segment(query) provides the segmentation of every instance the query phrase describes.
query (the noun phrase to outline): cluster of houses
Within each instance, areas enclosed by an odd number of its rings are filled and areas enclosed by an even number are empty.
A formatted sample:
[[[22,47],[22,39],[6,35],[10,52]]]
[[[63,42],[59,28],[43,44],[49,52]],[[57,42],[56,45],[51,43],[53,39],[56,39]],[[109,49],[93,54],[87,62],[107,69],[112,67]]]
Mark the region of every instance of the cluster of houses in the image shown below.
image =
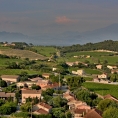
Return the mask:
[[[1,78],[9,84],[14,83],[16,83],[17,87],[20,88],[21,88],[21,95],[22,97],[21,102],[22,104],[26,103],[26,99],[30,97],[30,98],[34,98],[36,97],[40,100],[42,96],[41,97],[42,91],[42,90],[46,90],[48,88],[59,89],[59,84],[57,83],[52,83],[48,80],[50,79],[44,79],[40,77],[36,77],[29,80],[31,81],[19,82],[19,76],[15,75],[2,75]],[[96,117],[97,118],[102,118],[102,112],[97,109],[94,109],[89,106],[84,102],[76,99],[75,95],[73,93],[72,95],[69,90],[64,93],[63,93],[62,97],[66,99],[68,101],[67,104],[69,107],[69,111],[72,113],[73,117],[74,118],[92,118],[92,116]],[[51,113],[52,108],[53,107],[48,104],[43,102],[39,102],[38,104],[32,105],[32,113],[37,114],[47,114]],[[15,97],[15,93],[6,93],[1,91],[0,94],[0,98],[5,99],[9,98],[9,97],[13,98],[14,101]],[[39,90],[34,90],[30,89],[33,84],[39,85],[42,88]],[[104,99],[110,99],[114,100],[118,102],[118,100],[112,96],[111,95],[107,95],[102,98]],[[43,78],[45,75],[45,78],[49,78],[49,74],[45,73],[44,75],[43,73]],[[27,88],[25,87],[26,85],[27,87]]]

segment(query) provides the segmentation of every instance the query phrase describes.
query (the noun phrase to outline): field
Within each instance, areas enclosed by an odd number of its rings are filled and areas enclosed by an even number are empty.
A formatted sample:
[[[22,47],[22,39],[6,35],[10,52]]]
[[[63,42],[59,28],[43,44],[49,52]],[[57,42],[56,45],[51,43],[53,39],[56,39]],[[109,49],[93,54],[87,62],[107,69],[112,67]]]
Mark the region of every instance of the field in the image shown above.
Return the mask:
[[[95,92],[103,96],[109,94],[110,94],[116,97],[117,99],[118,97],[118,85],[102,84],[100,83],[86,82],[82,84],[84,85],[83,86],[91,91]]]
[[[19,75],[20,73],[25,71],[26,72],[30,75],[31,73],[31,75],[34,74],[34,75],[37,74],[41,74],[39,73],[41,72],[32,70],[18,69],[0,69],[0,75]]]
[[[118,55],[109,56],[115,53],[109,52],[103,52],[89,51],[82,51],[80,52],[67,53],[65,56],[66,57],[65,60],[68,61],[78,61],[85,62],[87,60],[92,63],[98,63],[98,61],[99,59],[102,64],[104,61],[105,60],[109,61],[108,62],[108,64],[116,64],[117,61],[118,63]],[[86,58],[87,54],[88,55],[92,56],[90,58]],[[74,56],[78,56],[79,57],[74,57]]]
[[[4,54],[10,56],[15,56],[23,58],[28,58],[34,60],[35,60],[42,59],[40,60],[46,59],[46,57],[39,54],[35,53],[31,51],[25,50],[11,49],[0,49],[0,54]]]
[[[54,53],[56,53],[56,48],[48,46],[34,46],[36,47],[31,47],[37,50],[39,54],[43,55],[47,57],[49,57]]]

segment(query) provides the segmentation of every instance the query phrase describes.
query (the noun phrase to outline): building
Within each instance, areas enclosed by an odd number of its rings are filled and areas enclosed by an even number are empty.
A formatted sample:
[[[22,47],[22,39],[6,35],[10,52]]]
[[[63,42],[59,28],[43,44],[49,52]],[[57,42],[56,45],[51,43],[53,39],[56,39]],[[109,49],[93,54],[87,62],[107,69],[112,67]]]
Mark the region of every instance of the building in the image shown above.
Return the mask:
[[[107,79],[107,74],[103,73],[104,74],[98,75],[99,80],[100,79]]]
[[[81,70],[73,71],[72,70],[72,74],[75,74],[81,76],[85,74],[84,70],[82,68]]]
[[[83,117],[86,118],[102,118],[102,112],[100,110],[96,109],[92,109]]]
[[[36,84],[37,85],[38,85],[42,88],[49,85],[51,82],[49,80],[43,79],[42,80],[38,80]]]
[[[102,65],[96,65],[97,70],[98,69],[102,69]]]
[[[23,87],[27,86],[27,87],[31,88],[33,84],[34,84],[38,83],[34,81],[27,81],[23,82],[19,82],[17,83],[17,87]]]
[[[47,79],[51,76],[50,75],[49,73],[43,73],[42,76],[43,77]]]
[[[39,103],[33,106],[33,113],[38,114],[47,114],[51,112],[52,108],[53,107],[43,102],[42,102],[40,103]]]
[[[26,102],[26,98],[30,98],[28,97],[33,98],[38,97],[39,100],[41,97],[41,95],[42,91],[40,90],[22,90],[22,103],[25,103]]]
[[[19,76],[17,75],[3,75],[1,76],[2,80],[3,80],[7,82],[11,82],[12,83],[20,81],[19,80]]]
[[[5,99],[7,99],[11,97],[14,101],[15,99],[15,93],[10,93],[0,92],[0,98]]]
[[[118,99],[113,96],[109,94],[106,95],[102,98],[107,99],[108,99],[118,102]]]

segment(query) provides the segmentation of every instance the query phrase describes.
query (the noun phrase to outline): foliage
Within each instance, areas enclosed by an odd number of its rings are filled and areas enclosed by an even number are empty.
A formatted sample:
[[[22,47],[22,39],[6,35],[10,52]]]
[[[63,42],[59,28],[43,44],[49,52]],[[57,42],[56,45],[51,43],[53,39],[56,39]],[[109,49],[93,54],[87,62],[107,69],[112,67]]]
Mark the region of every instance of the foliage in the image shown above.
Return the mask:
[[[0,87],[7,87],[7,85],[6,81],[2,80],[0,80]]]
[[[111,107],[114,101],[113,101],[109,99],[103,99],[105,100],[101,100],[98,105],[98,109],[101,109],[99,110],[104,111],[110,107]]]
[[[71,87],[80,87],[81,85],[85,80],[84,81],[83,77],[77,76],[78,77],[74,76],[70,78],[67,78],[67,85],[68,83],[69,87],[73,88]]]
[[[103,118],[118,118],[118,108],[113,108],[111,107],[107,109],[103,114]]]
[[[101,99],[98,99],[98,97],[95,93],[91,93],[91,92],[85,89],[79,89],[75,91],[74,92],[75,96],[76,94],[77,99],[85,102],[89,105],[92,106],[96,106],[97,104]]]
[[[32,89],[39,90],[41,89],[41,87],[35,84],[34,83],[31,87]]]
[[[12,102],[7,102],[1,106],[0,107],[0,114],[7,115],[8,115],[16,111],[16,103]]]
[[[19,112],[11,114],[11,117],[19,117],[26,118],[30,118],[30,114],[27,112]]]
[[[29,112],[31,109],[31,102],[26,102],[28,103],[22,104],[20,108],[22,112]]]
[[[49,104],[55,108],[58,107],[62,107],[66,105],[67,105],[67,100],[63,98],[59,97],[61,96],[55,96],[57,97],[53,97],[49,102]]]

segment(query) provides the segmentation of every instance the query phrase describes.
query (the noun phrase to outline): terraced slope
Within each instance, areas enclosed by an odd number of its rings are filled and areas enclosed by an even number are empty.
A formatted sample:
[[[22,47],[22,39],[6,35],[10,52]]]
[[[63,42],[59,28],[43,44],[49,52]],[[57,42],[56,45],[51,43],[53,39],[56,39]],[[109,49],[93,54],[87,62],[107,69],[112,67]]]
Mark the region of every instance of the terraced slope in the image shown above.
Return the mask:
[[[23,58],[28,58],[32,60],[39,60],[37,59],[42,60],[46,59],[46,57],[42,55],[35,53],[31,51],[25,50],[11,49],[0,49],[0,54],[4,54],[10,56],[15,56]]]

